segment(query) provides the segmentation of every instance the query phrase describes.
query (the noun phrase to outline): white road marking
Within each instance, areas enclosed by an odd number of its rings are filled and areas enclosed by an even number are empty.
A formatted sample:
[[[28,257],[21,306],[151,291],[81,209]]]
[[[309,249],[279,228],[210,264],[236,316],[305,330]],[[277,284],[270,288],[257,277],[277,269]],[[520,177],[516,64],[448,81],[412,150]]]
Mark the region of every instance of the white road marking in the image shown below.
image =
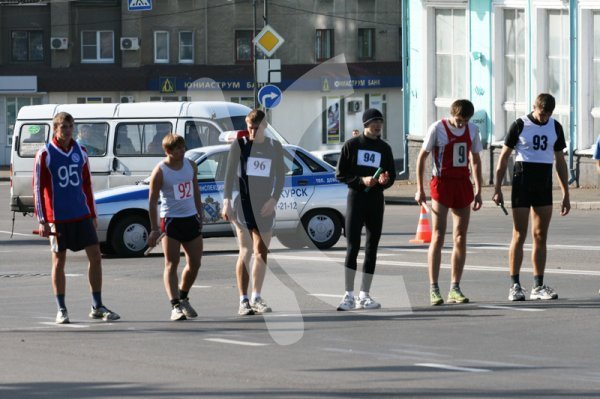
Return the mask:
[[[206,341],[221,343],[237,345],[246,346],[250,346],[257,347],[262,346],[266,346],[269,344],[262,343],[258,343],[242,341],[233,340],[218,338],[205,338]]]
[[[310,296],[321,297],[339,298],[342,297],[338,294],[327,294],[316,293],[312,294],[306,294]]]
[[[199,289],[208,288],[212,288],[212,286],[195,285],[194,285],[191,287],[196,288],[201,288]]]
[[[316,257],[287,255],[277,254],[272,254],[271,257],[277,259],[283,259],[309,261],[322,262],[335,262],[343,264],[344,258],[323,257],[325,256]],[[554,269],[546,268],[545,273],[550,274],[579,275],[600,276],[600,270],[585,270],[563,269]],[[427,268],[428,267],[427,263],[394,261],[386,260],[378,260],[377,264],[384,265],[407,267]],[[508,268],[507,266],[492,266],[470,265],[465,265],[465,270],[486,271],[490,271],[506,273]],[[451,269],[450,264],[442,264],[441,269]],[[533,268],[523,268],[520,270],[527,272],[533,272]],[[228,255],[231,256],[238,256],[236,255]]]
[[[433,363],[416,363],[415,366],[441,369],[451,371],[469,372],[478,373],[487,372],[491,372],[492,370],[487,369],[471,368],[463,367],[448,365]]]
[[[480,308],[493,309],[510,310],[528,312],[542,312],[546,310],[544,309],[537,309],[533,308],[517,307],[506,306],[494,305],[479,305],[478,307]]]
[[[27,234],[23,233],[13,232],[12,234],[14,235],[21,236],[34,237],[38,237],[43,238],[36,234]],[[10,235],[11,233],[10,231],[1,231],[0,229],[0,233],[2,233]]]
[[[57,327],[64,327],[78,329],[84,328],[88,328],[91,326],[88,324],[70,324],[72,323],[66,324],[57,324],[53,322],[40,322],[39,324]]]

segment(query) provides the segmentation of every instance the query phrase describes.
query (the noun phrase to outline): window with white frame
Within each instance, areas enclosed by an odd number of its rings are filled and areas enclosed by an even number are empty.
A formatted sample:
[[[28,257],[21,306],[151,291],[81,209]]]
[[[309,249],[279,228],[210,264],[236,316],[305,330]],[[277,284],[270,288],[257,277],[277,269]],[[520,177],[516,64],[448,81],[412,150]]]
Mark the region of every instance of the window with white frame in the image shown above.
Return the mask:
[[[569,19],[568,10],[547,10],[547,17],[546,33],[547,47],[547,73],[546,90],[556,98],[556,106],[553,117],[560,122],[565,130],[565,137],[568,141],[568,135],[570,92],[569,82],[570,78]]]
[[[81,59],[83,63],[114,63],[114,31],[81,31]]]
[[[192,31],[179,31],[179,63],[194,63],[194,39]]]
[[[503,138],[505,130],[520,116],[527,113],[529,109],[527,102],[528,76],[526,69],[526,37],[527,29],[524,9],[505,9],[503,15],[504,53],[504,102],[503,104],[505,129],[501,129],[499,138]]]
[[[467,56],[466,52],[467,46],[466,18],[464,9],[452,9],[436,8],[435,13],[435,39],[436,85],[435,94],[436,118],[440,119],[448,116],[451,103],[457,98],[468,98],[467,87]]]
[[[600,136],[600,11],[596,11],[592,13],[593,35],[592,34],[593,41],[592,68],[592,90],[591,95],[592,99],[591,118],[592,116],[593,136],[584,138],[583,146],[588,147],[594,142],[594,138]]]
[[[169,32],[165,31],[154,31],[154,63],[169,63]]]

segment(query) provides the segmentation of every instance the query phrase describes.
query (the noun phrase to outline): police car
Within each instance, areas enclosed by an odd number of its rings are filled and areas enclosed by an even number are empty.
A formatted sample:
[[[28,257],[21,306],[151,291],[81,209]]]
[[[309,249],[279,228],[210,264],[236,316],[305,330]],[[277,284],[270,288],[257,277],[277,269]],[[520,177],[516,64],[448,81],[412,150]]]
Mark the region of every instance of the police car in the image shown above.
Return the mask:
[[[337,243],[342,232],[346,207],[347,186],[337,181],[335,177],[335,170],[328,164],[316,158],[306,150],[296,146],[284,144],[284,158],[286,169],[285,185],[276,208],[276,221],[274,233],[282,244],[289,248],[299,248],[311,246],[321,249],[329,248]],[[112,253],[122,256],[141,256],[147,248],[146,242],[149,230],[148,196],[149,192],[148,179],[138,184],[113,188],[95,193],[98,222],[98,236],[103,253]],[[203,208],[203,237],[216,237],[233,236],[233,230],[230,223],[220,217],[223,201],[223,188],[230,145],[218,145],[194,149],[187,152],[185,156],[198,164],[198,176]]]

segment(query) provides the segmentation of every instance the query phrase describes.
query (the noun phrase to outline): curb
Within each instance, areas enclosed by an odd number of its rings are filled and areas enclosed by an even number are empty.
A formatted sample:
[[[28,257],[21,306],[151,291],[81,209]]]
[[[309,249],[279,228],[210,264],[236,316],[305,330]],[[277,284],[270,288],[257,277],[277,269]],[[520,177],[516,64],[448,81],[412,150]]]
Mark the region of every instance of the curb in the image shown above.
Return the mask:
[[[571,201],[571,209],[586,210],[600,210],[600,201]],[[392,205],[405,205],[418,206],[414,198],[406,197],[389,196],[385,198],[385,203]],[[498,206],[492,201],[483,201],[482,208],[498,208]],[[561,201],[553,201],[553,209],[560,209],[561,205]],[[511,203],[507,201],[505,205],[507,209],[511,207]]]

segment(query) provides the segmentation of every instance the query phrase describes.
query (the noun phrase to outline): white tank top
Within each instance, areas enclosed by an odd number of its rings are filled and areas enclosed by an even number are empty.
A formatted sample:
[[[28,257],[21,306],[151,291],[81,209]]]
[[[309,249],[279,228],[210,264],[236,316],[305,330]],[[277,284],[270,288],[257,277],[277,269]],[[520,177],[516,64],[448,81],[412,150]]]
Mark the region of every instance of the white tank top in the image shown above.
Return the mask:
[[[164,164],[164,160],[159,165],[163,175],[163,180],[160,192],[160,217],[189,217],[197,214],[197,210],[195,206],[193,180],[194,170],[188,159],[184,159],[183,166],[180,170],[175,170]]]
[[[526,115],[521,118],[524,125],[515,149],[516,154],[515,161],[550,164],[554,163],[554,146],[558,137],[555,126],[555,120],[551,117],[545,125],[538,125],[532,122]]]

